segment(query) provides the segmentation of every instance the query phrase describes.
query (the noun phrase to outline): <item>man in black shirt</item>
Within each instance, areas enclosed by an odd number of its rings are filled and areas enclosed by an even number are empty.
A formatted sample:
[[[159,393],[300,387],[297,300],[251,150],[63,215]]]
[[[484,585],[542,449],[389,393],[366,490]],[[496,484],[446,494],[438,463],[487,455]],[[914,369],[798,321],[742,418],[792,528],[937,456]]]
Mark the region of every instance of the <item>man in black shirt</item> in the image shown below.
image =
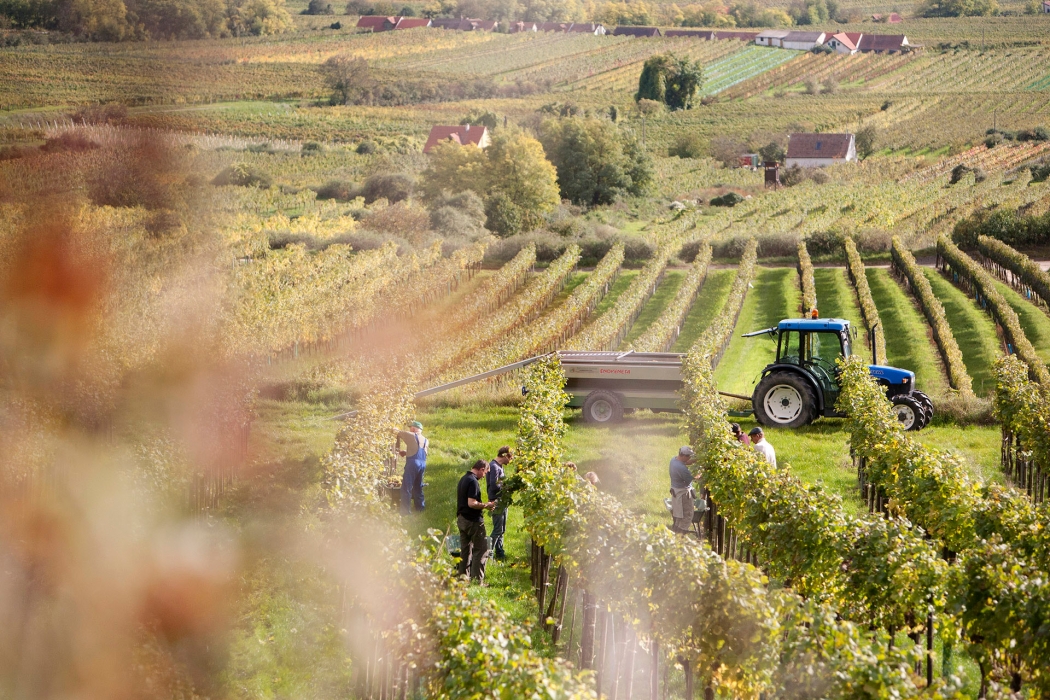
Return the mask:
[[[492,510],[495,506],[495,501],[481,502],[481,490],[479,480],[485,477],[489,465],[483,460],[478,460],[460,480],[457,487],[457,525],[460,533],[461,551],[461,559],[456,572],[461,576],[466,575],[469,566],[471,582],[483,583],[488,550],[483,514],[483,510]]]

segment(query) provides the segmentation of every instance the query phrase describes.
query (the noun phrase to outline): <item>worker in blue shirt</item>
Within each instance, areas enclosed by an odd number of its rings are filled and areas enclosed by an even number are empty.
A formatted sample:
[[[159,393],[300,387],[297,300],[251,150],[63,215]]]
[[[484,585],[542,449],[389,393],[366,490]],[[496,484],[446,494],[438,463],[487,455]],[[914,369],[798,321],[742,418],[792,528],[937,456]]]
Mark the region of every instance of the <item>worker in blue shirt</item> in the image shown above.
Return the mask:
[[[695,495],[692,488],[693,475],[689,467],[695,460],[695,454],[690,446],[682,446],[679,451],[678,455],[670,461],[669,470],[671,484],[672,514],[674,521],[672,528],[675,533],[684,534],[691,532]]]
[[[398,431],[397,443],[404,443],[405,449],[399,451],[400,456],[406,457],[402,480],[400,512],[404,515],[409,514],[414,506],[416,512],[424,511],[425,503],[423,489],[423,479],[426,467],[429,442],[422,434],[423,426],[419,421],[412,421],[409,425],[408,431]]]

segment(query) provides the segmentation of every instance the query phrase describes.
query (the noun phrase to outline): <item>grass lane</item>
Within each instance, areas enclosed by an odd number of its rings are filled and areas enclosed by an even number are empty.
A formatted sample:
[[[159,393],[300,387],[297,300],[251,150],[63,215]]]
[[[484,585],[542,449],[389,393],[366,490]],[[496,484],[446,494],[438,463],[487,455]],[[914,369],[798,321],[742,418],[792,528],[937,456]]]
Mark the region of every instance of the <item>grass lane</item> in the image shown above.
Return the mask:
[[[849,320],[852,328],[857,331],[857,339],[853,345],[854,354],[861,356],[866,362],[870,362],[871,356],[866,337],[866,330],[854,290],[847,276],[845,268],[826,268],[816,267],[813,272],[819,313],[822,318],[836,318]]]
[[[944,307],[947,319],[962,352],[964,364],[973,381],[973,391],[980,396],[988,396],[994,391],[995,383],[993,365],[1003,352],[991,317],[981,309],[963,292],[931,268],[924,268],[924,272],[929,280],[933,291]]]
[[[1040,358],[1045,363],[1050,362],[1050,318],[1040,309],[1025,299],[1011,287],[996,280],[996,286],[1008,303],[1018,315],[1020,324],[1027,338],[1031,342]]]
[[[736,269],[714,269],[709,271],[698,295],[684,321],[678,338],[671,348],[672,352],[687,352],[723,307],[736,275]]]
[[[621,344],[621,349],[625,348],[639,338],[652,323],[657,320],[674,298],[685,278],[686,272],[672,270],[665,273],[652,297],[644,304],[637,318]]]
[[[866,268],[866,277],[883,326],[881,330],[885,335],[888,358],[883,359],[888,365],[915,371],[917,387],[932,396],[945,396],[949,387],[940,356],[929,330],[925,318],[912,300],[892,277],[887,269]]]
[[[637,271],[622,271],[613,282],[609,289],[609,292],[605,295],[592,313],[591,318],[596,318],[615,305],[620,296],[626,291],[638,273]]]
[[[797,317],[800,300],[800,294],[797,284],[797,272],[792,268],[758,268],[752,288],[748,292],[731,341],[715,372],[716,384],[720,390],[740,394],[751,395],[762,369],[774,359],[777,346],[766,336],[743,338],[741,334],[752,331],[775,326],[783,319]]]

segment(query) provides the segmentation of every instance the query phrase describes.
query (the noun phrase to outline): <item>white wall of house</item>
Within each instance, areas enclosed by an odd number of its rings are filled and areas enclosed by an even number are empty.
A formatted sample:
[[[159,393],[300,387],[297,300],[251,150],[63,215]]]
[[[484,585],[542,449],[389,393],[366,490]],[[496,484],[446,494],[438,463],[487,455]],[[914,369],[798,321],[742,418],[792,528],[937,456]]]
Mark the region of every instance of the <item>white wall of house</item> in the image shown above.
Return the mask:
[[[851,49],[843,44],[837,40],[832,39],[827,42],[828,46],[832,48],[838,53],[851,55],[856,53],[858,51],[855,49]]]
[[[780,45],[782,48],[808,51],[824,41],[825,35],[821,34],[816,40],[808,40],[804,41],[790,40],[786,39],[782,40]]]

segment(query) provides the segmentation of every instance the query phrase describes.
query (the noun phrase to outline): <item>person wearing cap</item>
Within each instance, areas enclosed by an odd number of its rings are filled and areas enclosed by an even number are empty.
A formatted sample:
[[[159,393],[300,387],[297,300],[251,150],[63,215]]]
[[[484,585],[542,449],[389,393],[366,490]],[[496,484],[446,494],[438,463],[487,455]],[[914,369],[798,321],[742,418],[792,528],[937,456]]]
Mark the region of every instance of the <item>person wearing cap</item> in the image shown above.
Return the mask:
[[[752,447],[755,451],[763,456],[766,461],[774,467],[777,465],[775,450],[771,444],[764,439],[764,432],[761,427],[756,426],[748,434],[751,440]]]
[[[494,558],[498,561],[502,561],[506,559],[504,548],[504,537],[506,528],[507,512],[507,505],[499,502],[505,476],[505,468],[514,457],[509,446],[503,446],[498,449],[496,458],[489,462],[486,480],[487,498],[493,502],[497,502],[497,506],[492,512],[492,525],[491,538]]]
[[[458,575],[465,576],[469,568],[471,582],[483,583],[488,555],[488,547],[483,516],[483,510],[493,510],[496,505],[494,501],[481,502],[481,489],[479,480],[485,477],[489,467],[485,460],[477,460],[461,478],[457,486],[457,525],[460,534],[461,558],[457,568]]]
[[[402,479],[400,512],[404,515],[411,513],[414,505],[415,512],[420,512],[424,510],[425,504],[423,489],[423,479],[426,467],[429,443],[422,433],[423,427],[419,421],[411,421],[407,431],[399,431],[397,435],[397,444],[404,443],[405,449],[399,450],[399,455],[406,458]]]
[[[670,461],[669,471],[671,484],[672,514],[674,521],[672,530],[679,534],[686,534],[691,532],[695,494],[692,488],[693,475],[689,467],[695,460],[695,454],[690,446],[682,446],[679,451],[678,455]]]

